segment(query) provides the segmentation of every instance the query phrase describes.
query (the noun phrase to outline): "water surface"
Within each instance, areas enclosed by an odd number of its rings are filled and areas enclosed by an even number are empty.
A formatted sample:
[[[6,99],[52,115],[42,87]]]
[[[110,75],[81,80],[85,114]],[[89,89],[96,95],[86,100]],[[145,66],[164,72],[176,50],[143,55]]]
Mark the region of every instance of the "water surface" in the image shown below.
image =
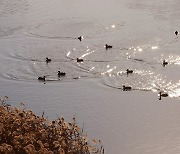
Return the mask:
[[[109,0],[92,1],[86,2],[82,0],[74,1],[55,0],[51,1],[45,0],[14,0],[12,3],[10,0],[0,1],[0,53],[1,57],[0,66],[0,77],[1,97],[8,95],[10,98],[9,103],[16,105],[21,102],[25,102],[28,108],[33,109],[37,114],[41,115],[44,110],[50,120],[59,116],[63,116],[68,119],[74,116],[78,118],[80,126],[85,122],[85,127],[90,137],[101,139],[107,153],[123,153],[127,154],[132,153],[177,153],[179,150],[179,124],[180,70],[179,37],[173,33],[179,29],[180,2],[176,0],[158,1],[151,1],[143,0],[136,2],[132,0],[125,1]],[[159,90],[168,93],[169,97],[158,101],[158,94]],[[132,91],[128,92],[122,92],[122,85],[132,86]],[[67,72],[65,77],[57,77],[57,71]],[[36,79],[40,76],[46,76],[46,82],[40,82]],[[113,45],[112,49],[105,50],[105,44]],[[84,58],[84,63],[77,63],[76,58]],[[127,75],[126,69],[133,69],[133,74]],[[163,59],[167,61],[168,65],[163,68],[162,64]],[[51,62],[47,64],[45,60],[46,57],[52,58]],[[83,35],[84,39],[81,42],[76,38]]]

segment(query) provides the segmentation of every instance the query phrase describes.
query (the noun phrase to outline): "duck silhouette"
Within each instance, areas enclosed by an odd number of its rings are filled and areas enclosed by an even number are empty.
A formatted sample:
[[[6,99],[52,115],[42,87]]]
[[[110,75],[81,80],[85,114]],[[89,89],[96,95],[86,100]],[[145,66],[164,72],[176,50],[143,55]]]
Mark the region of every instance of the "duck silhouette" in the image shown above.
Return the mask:
[[[46,63],[47,63],[51,62],[51,58],[50,60],[47,56],[46,59]]]
[[[80,58],[75,59],[78,61],[76,62],[83,62],[84,60]]]
[[[38,77],[39,82],[40,81],[44,81],[45,83],[45,78],[47,77],[44,76],[42,77]]]
[[[112,48],[113,46],[106,44],[105,45],[106,50]]]
[[[163,61],[162,65],[163,63],[163,67],[165,67],[167,64],[168,66],[168,62],[164,60]]]
[[[161,97],[168,97],[168,93],[165,93],[159,92],[159,100],[161,100]]]
[[[133,70],[131,70],[127,69],[126,71],[127,75],[130,74],[134,73],[133,72]]]
[[[81,42],[83,38],[83,36],[80,36],[78,38]]]
[[[179,32],[177,31],[174,32],[176,36],[177,36]]]
[[[133,89],[129,86],[127,86],[123,85],[123,91],[129,91]]]
[[[58,71],[58,77],[63,76],[67,75],[66,74],[65,72]]]

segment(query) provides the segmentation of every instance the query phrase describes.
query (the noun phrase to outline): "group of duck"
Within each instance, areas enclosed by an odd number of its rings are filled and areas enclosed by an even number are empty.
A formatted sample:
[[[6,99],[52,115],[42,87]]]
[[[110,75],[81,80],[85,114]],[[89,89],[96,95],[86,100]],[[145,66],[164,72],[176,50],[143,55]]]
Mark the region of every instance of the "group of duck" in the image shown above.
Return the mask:
[[[161,98],[164,97],[168,97],[168,93],[162,92],[160,90],[159,95],[159,100],[163,99]],[[123,85],[122,90],[125,91],[131,91],[132,89],[132,87]],[[60,79],[61,76],[66,76],[66,73],[64,72],[59,71],[58,70],[57,75]],[[111,45],[105,44],[105,46],[104,46],[106,50],[113,48],[113,46]],[[41,76],[43,77],[38,77],[38,80],[43,81],[45,82],[46,78],[46,76]],[[135,71],[127,69],[126,71],[127,77],[130,73],[131,74]],[[81,58],[77,58],[76,60],[78,64],[79,63],[83,62],[85,61]],[[163,60],[162,64],[164,68],[166,65],[168,65],[168,62],[165,60]],[[83,36],[79,36],[77,39],[80,41],[82,41],[84,39]],[[50,60],[47,56],[46,60],[46,64],[47,63],[51,62],[51,58]],[[177,31],[174,32],[176,36],[180,33]]]
[[[57,75],[60,79],[61,76],[65,76],[67,74],[64,72],[59,71],[58,70]],[[38,77],[39,82],[40,81],[44,81],[45,83],[46,77],[47,76],[41,76],[43,77]]]
[[[67,73],[63,72],[59,71],[58,70],[57,75],[59,78],[67,75],[65,74]],[[40,76],[42,77],[38,77],[39,82],[40,81],[44,81],[45,83],[46,77],[47,76]],[[52,60],[50,58],[46,57],[46,60],[45,60],[47,64],[51,62]],[[84,60],[80,58],[77,58],[76,60],[79,64],[79,62],[83,62]]]
[[[161,98],[164,97],[168,97],[168,93],[167,93],[160,91],[158,95],[159,96],[159,100],[163,99]],[[122,90],[125,91],[131,91],[132,89],[132,87],[123,85],[123,86]],[[126,71],[127,75],[130,74],[134,73],[133,72],[133,70],[131,70],[127,69]]]
[[[159,95],[159,100],[163,99],[161,98],[164,97],[168,97],[168,93],[162,92],[160,91],[158,95]],[[123,86],[122,90],[125,91],[131,91],[132,89],[132,87],[123,85]],[[168,62],[165,60],[163,60],[162,64],[164,68],[166,65],[168,65]],[[133,72],[133,70],[131,70],[127,69],[126,71],[127,75],[130,74],[134,73]],[[106,50],[111,48],[114,46],[108,45],[106,44],[105,46]],[[174,32],[176,36],[180,33],[177,31]]]
[[[163,61],[163,66],[164,68],[167,64],[168,66],[168,62],[164,60]],[[174,32],[176,36],[180,33],[177,31]]]
[[[57,75],[60,79],[61,76],[66,76],[66,73],[64,72],[59,71],[58,70]],[[40,76],[42,77],[38,77],[39,82],[40,81],[44,81],[45,83],[46,77],[47,76]],[[52,62],[51,61],[51,59],[47,57],[46,58],[46,63]]]
[[[164,59],[162,64],[164,68],[167,64],[168,66],[168,62],[165,60]],[[174,32],[176,36],[180,33],[177,31]]]

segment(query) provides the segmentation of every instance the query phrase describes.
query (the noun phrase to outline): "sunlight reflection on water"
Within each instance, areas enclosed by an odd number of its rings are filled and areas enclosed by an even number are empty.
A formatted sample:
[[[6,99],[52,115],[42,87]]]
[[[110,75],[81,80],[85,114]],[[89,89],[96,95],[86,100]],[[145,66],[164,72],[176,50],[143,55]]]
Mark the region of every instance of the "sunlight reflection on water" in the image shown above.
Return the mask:
[[[142,59],[133,58],[139,53],[143,54],[141,53],[145,50],[143,49],[150,47],[151,50],[155,50],[159,48],[158,46],[143,45],[141,48],[141,46],[133,47],[133,46],[129,48],[130,51],[133,50],[134,52],[121,52],[121,56],[115,60],[114,58],[117,57],[118,52],[116,52],[116,49],[112,50],[114,52],[109,52],[101,51],[102,49],[88,47],[87,46],[85,50],[78,51],[73,49],[72,51],[67,53],[67,56],[71,58],[71,59],[75,59],[77,53],[81,58],[82,58],[86,57],[86,61],[82,64],[78,64],[82,69],[86,69],[87,70],[91,73],[95,72],[102,76],[104,80],[105,77],[106,79],[107,85],[119,88],[120,87],[124,84],[128,84],[127,83],[133,87],[133,89],[144,90],[156,92],[161,91],[168,92],[170,97],[179,97],[177,90],[178,87],[177,83],[173,83],[167,79],[167,77],[160,74],[153,69],[146,70],[141,68],[143,68],[143,65],[139,65],[140,67],[135,66],[133,63],[134,60],[140,63],[146,63],[146,61]],[[165,59],[171,64],[175,64],[174,60],[175,61],[177,62],[179,57],[174,55],[170,55]],[[126,71],[128,64],[130,67],[130,63],[133,67],[134,73],[131,75],[127,75]],[[162,53],[160,57],[153,58],[156,59],[162,68],[162,63],[164,55]],[[105,58],[108,59],[109,63],[107,65]],[[103,60],[102,61],[97,59],[99,58]],[[144,54],[148,53],[150,52],[144,52]],[[109,66],[114,66],[115,67],[111,67]],[[76,53],[73,52],[76,51]]]

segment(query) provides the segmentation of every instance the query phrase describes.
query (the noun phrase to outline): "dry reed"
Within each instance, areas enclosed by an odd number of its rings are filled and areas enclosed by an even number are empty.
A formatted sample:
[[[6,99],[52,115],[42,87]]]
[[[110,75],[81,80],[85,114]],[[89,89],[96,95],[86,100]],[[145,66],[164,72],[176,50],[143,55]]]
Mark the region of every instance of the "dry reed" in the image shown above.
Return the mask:
[[[89,141],[86,135],[83,134],[83,129],[78,128],[75,117],[71,120],[73,121],[69,123],[65,122],[64,118],[59,118],[56,120],[50,122],[45,118],[43,113],[42,117],[37,116],[30,110],[23,109],[15,107],[12,107],[6,103],[8,98],[6,95],[3,99],[0,99],[0,153],[3,154],[89,154],[93,153],[104,154],[104,149],[100,142],[95,140]],[[22,102],[21,105],[25,105]]]

